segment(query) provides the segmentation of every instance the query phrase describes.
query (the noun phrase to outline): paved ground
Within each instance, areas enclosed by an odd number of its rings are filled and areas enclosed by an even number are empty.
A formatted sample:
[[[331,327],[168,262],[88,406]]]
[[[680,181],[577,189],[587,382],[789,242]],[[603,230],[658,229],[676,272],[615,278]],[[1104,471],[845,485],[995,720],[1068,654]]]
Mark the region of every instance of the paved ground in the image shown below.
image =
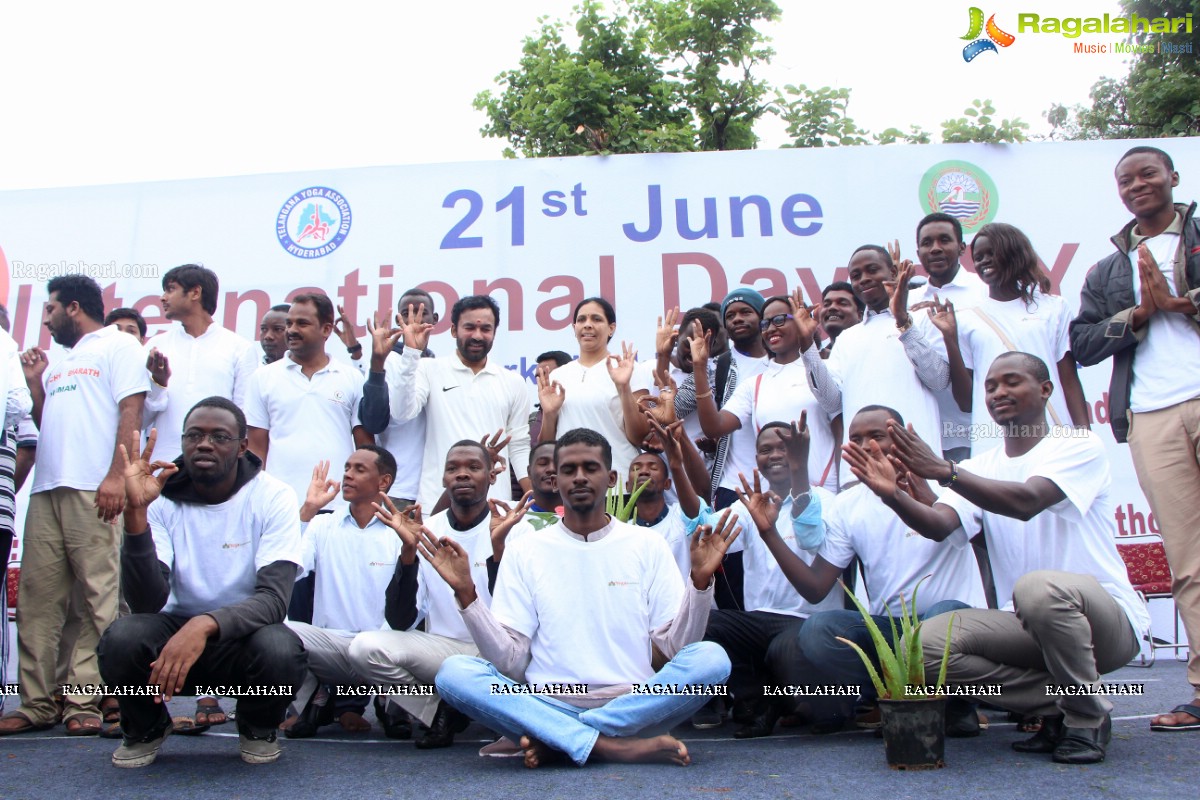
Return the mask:
[[[817,737],[800,730],[753,741],[733,741],[731,726],[707,732],[679,731],[696,761],[690,768],[615,765],[557,766],[535,771],[524,770],[519,760],[483,759],[476,755],[488,732],[473,725],[450,750],[418,753],[409,743],[386,740],[377,729],[355,737],[328,726],[319,739],[285,741],[282,761],[270,766],[248,767],[237,756],[236,734],[231,723],[197,738],[171,737],[155,765],[141,770],[117,770],[108,761],[116,742],[62,737],[62,729],[0,739],[0,799],[102,797],[171,799],[328,797],[397,798],[521,798],[584,800],[588,798],[830,797],[949,798],[1166,798],[1195,797],[1200,771],[1200,732],[1177,734],[1151,733],[1147,718],[1188,698],[1184,664],[1166,660],[1149,669],[1125,668],[1108,679],[1145,683],[1145,697],[1117,697],[1114,736],[1107,763],[1086,768],[1054,765],[1047,756],[1016,755],[1008,745],[1020,735],[994,711],[992,728],[977,739],[947,741],[947,769],[923,773],[896,773],[886,768],[882,742],[866,731]],[[171,703],[176,714],[191,706],[190,699]]]

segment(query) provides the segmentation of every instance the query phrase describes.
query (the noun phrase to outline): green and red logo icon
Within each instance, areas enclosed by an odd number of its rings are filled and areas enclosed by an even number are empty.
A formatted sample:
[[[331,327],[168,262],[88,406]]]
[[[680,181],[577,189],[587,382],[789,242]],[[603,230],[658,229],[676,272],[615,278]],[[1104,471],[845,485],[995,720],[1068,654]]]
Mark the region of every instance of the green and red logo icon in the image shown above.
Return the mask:
[[[984,12],[979,7],[970,7],[969,12],[969,31],[960,38],[971,42],[963,48],[963,55],[964,61],[969,62],[984,52],[998,52],[997,47],[1009,47],[1015,40],[1014,36],[1002,30],[995,24],[995,14],[988,17],[985,26],[984,19]],[[981,34],[986,32],[986,37],[981,38]]]

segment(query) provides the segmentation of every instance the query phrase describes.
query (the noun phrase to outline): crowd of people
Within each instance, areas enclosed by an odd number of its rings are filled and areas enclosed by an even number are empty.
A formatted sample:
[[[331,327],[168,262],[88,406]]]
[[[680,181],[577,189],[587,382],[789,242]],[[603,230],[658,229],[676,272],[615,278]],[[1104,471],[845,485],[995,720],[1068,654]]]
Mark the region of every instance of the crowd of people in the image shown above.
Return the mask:
[[[532,768],[555,760],[690,763],[672,727],[735,725],[736,738],[768,737],[780,723],[826,733],[879,721],[867,665],[844,642],[875,652],[864,619],[837,585],[859,586],[887,640],[897,635],[887,619],[908,603],[923,620],[925,670],[934,681],[945,652],[949,685],[1001,689],[988,699],[1033,735],[1012,747],[1072,765],[1104,761],[1111,738],[1111,701],[1091,688],[1138,653],[1150,623],[1115,547],[1107,454],[1091,428],[1077,367],[1112,360],[1111,417],[1159,522],[1189,643],[1190,699],[1150,721],[1153,731],[1200,731],[1200,461],[1200,372],[1187,377],[1186,354],[1200,349],[1200,222],[1172,197],[1179,176],[1165,151],[1135,146],[1115,165],[1118,195],[1134,218],[1112,241],[1117,250],[1088,273],[1077,316],[1054,294],[1025,233],[1007,223],[986,224],[966,243],[958,218],[934,212],[916,224],[916,266],[893,246],[862,245],[848,257],[849,281],[830,284],[818,299],[737,288],[718,304],[665,312],[654,328],[655,356],[643,360],[617,336],[617,313],[609,298],[583,298],[572,313],[578,356],[555,350],[539,355],[535,391],[490,356],[503,316],[491,296],[466,296],[444,310],[420,287],[403,293],[395,317],[367,319],[368,350],[326,294],[302,293],[262,315],[257,345],[215,323],[219,282],[212,270],[189,263],[163,275],[162,314],[174,324],[148,341],[146,323],[134,309],[104,310],[101,287],[83,275],[49,280],[43,322],[63,352],[53,357],[0,333],[5,434],[0,452],[0,554],[7,563],[15,492],[30,479],[17,617],[20,705],[0,719],[0,736],[49,729],[121,739],[111,761],[121,768],[152,764],[168,734],[197,734],[228,720],[219,696],[235,697],[241,759],[259,765],[280,758],[280,737],[311,737],[324,724],[363,732],[369,702],[386,735],[428,750],[449,746],[473,719],[498,735],[487,754],[520,756]],[[973,737],[988,725],[977,701],[958,694],[946,704],[946,734]],[[448,313],[455,352],[435,357],[427,345],[441,312]],[[199,697],[194,714],[172,718],[165,703],[177,695]],[[959,263],[969,246],[974,273]]]

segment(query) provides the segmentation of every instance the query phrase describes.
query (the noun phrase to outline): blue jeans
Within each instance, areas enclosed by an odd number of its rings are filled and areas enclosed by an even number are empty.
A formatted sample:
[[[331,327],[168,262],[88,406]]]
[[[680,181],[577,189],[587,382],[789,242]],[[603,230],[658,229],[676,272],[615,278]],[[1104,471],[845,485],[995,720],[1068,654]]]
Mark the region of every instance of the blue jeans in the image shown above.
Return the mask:
[[[711,699],[708,695],[652,694],[628,694],[620,696],[597,708],[582,709],[544,695],[492,693],[492,685],[520,685],[499,672],[491,663],[481,658],[458,655],[446,659],[434,681],[439,695],[453,707],[516,742],[525,734],[552,748],[563,752],[578,765],[585,764],[598,736],[630,737],[643,732],[652,734],[664,732],[687,719]],[[685,647],[648,681],[647,685],[721,686],[730,674],[730,661],[721,646],[709,642],[697,642]]]
[[[872,698],[877,695],[865,666],[856,651],[836,638],[840,636],[856,643],[870,655],[874,655],[875,648],[866,624],[857,610],[836,610],[817,613],[811,616],[802,627],[798,636],[799,647],[805,659],[813,666],[814,674],[809,682],[816,684],[856,684],[861,686],[863,698]],[[958,609],[971,608],[968,604],[955,600],[946,600],[935,604],[919,617],[923,620]],[[894,644],[888,615],[871,615],[889,645]],[[873,657],[873,662],[878,669],[878,659]],[[897,617],[897,633],[900,627]]]

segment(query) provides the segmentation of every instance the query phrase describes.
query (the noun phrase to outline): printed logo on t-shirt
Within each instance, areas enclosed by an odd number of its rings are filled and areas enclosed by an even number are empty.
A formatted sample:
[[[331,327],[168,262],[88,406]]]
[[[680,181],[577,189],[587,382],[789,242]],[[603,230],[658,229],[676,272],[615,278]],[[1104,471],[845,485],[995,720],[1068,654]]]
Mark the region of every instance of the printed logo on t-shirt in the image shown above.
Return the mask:
[[[227,542],[222,545],[222,549],[237,549],[251,544],[251,540],[247,540],[242,542]]]
[[[640,585],[640,582],[636,581],[622,581],[610,580],[608,584],[609,587],[635,587]]]
[[[371,561],[367,566],[374,567],[394,567],[394,563],[385,562]]]

